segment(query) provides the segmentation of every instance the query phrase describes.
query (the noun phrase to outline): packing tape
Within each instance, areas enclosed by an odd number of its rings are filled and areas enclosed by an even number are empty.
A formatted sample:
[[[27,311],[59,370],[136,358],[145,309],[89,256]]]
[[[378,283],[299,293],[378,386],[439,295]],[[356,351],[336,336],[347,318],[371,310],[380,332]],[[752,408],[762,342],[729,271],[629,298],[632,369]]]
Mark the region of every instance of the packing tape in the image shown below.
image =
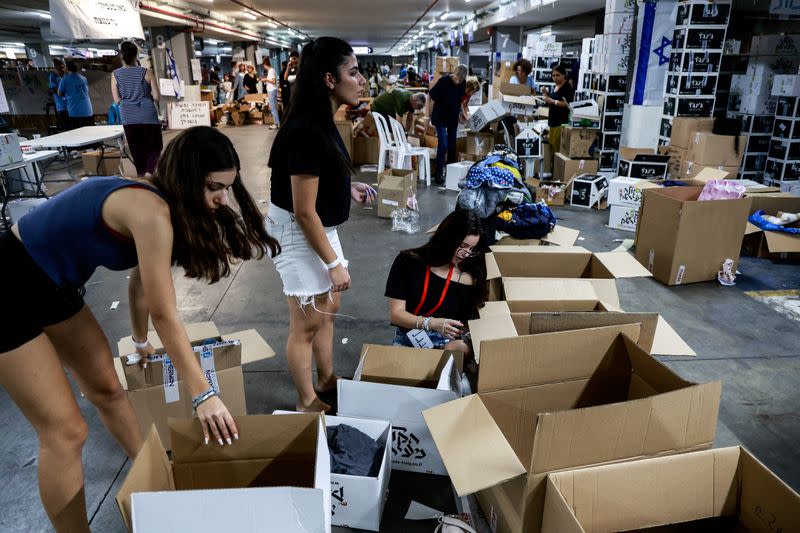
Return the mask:
[[[180,394],[178,382],[178,375],[177,370],[172,363],[169,357],[164,356],[162,370],[163,368],[163,376],[165,399],[165,403],[173,403],[180,400]]]
[[[213,354],[213,349],[215,345],[203,345],[200,353],[201,367],[205,377],[211,387],[218,393],[220,392],[215,368],[215,364]]]
[[[680,265],[680,266],[676,275],[675,282],[676,285],[681,285],[685,274],[685,265]]]
[[[655,250],[651,249],[649,253],[648,264],[648,269],[651,273],[653,270],[654,260],[655,254]]]

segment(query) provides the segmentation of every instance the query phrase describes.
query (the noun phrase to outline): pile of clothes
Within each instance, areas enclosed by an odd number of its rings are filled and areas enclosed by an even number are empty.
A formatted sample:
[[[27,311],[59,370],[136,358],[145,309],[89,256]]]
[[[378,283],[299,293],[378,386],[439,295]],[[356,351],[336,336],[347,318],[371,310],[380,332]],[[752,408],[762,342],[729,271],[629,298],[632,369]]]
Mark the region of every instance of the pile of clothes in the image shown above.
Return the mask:
[[[458,208],[474,210],[485,222],[490,235],[494,235],[495,230],[507,233],[513,238],[524,239],[539,239],[547,235],[556,224],[556,218],[544,202],[534,204],[531,192],[522,182],[517,156],[513,150],[506,145],[498,144],[486,157],[472,166],[463,181],[459,184],[460,192],[457,199]]]

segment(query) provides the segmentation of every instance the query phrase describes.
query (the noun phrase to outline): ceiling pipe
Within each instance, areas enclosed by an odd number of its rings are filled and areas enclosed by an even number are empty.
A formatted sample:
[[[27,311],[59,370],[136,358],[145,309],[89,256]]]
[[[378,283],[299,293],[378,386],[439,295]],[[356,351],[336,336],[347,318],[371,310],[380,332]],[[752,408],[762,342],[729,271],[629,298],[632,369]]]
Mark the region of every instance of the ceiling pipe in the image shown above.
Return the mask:
[[[438,2],[438,0],[433,0],[429,6],[399,38],[387,50],[386,48],[386,53],[389,53],[401,41],[405,38],[408,33],[413,30],[416,26],[430,11]],[[237,1],[233,0],[231,1]]]
[[[231,2],[240,6],[248,10],[258,14],[267,19],[291,31],[297,32],[299,34],[304,36],[309,39],[313,39],[310,35],[296,28],[290,26],[275,18],[264,13],[259,10],[244,3],[239,0],[230,0]]]
[[[145,4],[140,4],[140,10],[153,12],[179,19],[192,23],[199,27],[206,27],[221,30],[221,31],[238,35],[245,37],[249,40],[254,40],[258,42],[265,40],[264,36],[243,31],[212,22],[206,21],[183,13],[170,11]]]

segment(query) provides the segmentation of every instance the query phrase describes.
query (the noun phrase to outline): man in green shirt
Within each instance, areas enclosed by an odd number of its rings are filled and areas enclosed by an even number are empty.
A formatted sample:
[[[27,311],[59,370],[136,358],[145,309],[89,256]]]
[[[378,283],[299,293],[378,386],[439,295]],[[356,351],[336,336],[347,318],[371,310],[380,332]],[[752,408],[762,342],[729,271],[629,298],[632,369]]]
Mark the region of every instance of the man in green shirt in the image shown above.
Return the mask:
[[[389,92],[385,92],[373,100],[371,107],[372,112],[379,113],[385,117],[399,118],[408,113],[405,128],[407,133],[411,127],[413,119],[413,111],[420,110],[425,106],[426,100],[426,95],[422,92],[415,93],[397,88]]]

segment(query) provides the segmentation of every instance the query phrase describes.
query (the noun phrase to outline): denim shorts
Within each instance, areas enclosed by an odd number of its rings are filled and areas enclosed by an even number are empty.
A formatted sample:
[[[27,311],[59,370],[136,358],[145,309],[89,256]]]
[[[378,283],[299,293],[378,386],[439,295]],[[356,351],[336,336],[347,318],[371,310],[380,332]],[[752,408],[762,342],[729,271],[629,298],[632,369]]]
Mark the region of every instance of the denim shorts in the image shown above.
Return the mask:
[[[432,342],[435,349],[442,349],[452,340],[447,338],[437,331],[429,331],[428,335]],[[406,334],[408,330],[397,328],[395,337],[391,345],[397,346],[413,347],[413,345]]]

